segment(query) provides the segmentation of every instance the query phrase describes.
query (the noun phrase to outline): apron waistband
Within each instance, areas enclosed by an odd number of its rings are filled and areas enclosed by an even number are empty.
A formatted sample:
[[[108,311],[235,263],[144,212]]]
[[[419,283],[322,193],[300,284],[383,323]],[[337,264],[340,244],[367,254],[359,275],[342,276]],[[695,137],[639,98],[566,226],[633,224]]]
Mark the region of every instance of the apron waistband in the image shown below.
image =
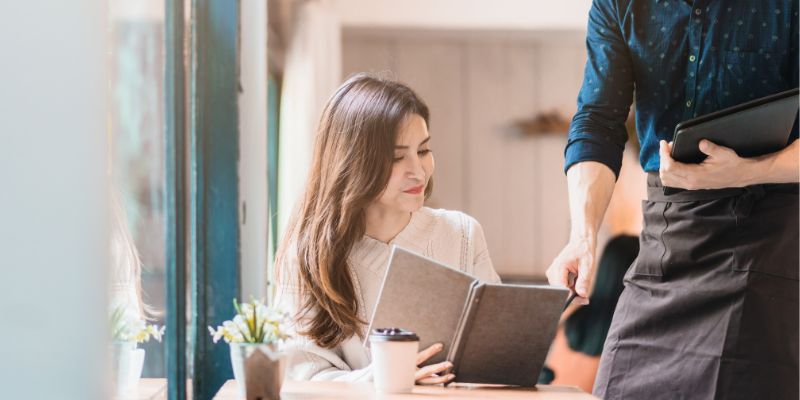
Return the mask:
[[[774,184],[765,184],[736,188],[711,189],[697,190],[683,190],[679,192],[667,195],[663,190],[663,186],[658,173],[648,173],[647,182],[647,196],[649,201],[658,202],[681,202],[702,201],[747,195],[758,198],[763,196],[766,192],[776,192],[794,194],[800,193],[800,186],[796,183]]]

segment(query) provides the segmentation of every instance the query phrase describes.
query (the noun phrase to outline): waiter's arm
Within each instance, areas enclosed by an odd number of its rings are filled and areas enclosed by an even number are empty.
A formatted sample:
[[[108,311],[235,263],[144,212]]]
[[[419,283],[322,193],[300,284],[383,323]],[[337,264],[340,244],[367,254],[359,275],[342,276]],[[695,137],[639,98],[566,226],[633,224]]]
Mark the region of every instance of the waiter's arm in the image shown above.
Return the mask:
[[[750,184],[773,183],[790,183],[800,181],[800,170],[799,166],[800,160],[800,142],[796,140],[793,143],[783,150],[772,154],[760,157],[754,158],[751,173]]]
[[[567,175],[572,230],[569,241],[547,270],[548,281],[553,285],[570,287],[582,298],[577,301],[586,303],[590,294],[595,263],[597,232],[609,203],[617,175],[621,169],[623,151],[627,136],[625,124],[632,101],[634,86],[633,67],[628,47],[619,25],[620,17],[616,0],[594,0],[590,9],[587,31],[587,60],[576,113],[572,120],[565,150],[565,170]],[[577,277],[573,288],[568,279],[570,272]]]
[[[570,240],[548,269],[547,274],[550,284],[569,287],[568,277],[570,273],[578,277],[573,288],[581,298],[588,299],[595,262],[595,254],[597,234],[612,195],[615,182],[615,174],[609,167],[601,163],[592,161],[585,161],[573,165],[567,172],[571,226]]]
[[[741,187],[758,184],[773,183],[787,183],[800,181],[800,141],[796,140],[783,150],[763,156],[751,158],[740,157],[731,149],[703,140],[700,144],[700,150],[708,156],[701,164],[686,164],[678,162],[670,157],[671,144],[662,141],[660,145],[660,176],[664,185],[673,187],[693,190],[702,189],[714,189],[732,187]]]

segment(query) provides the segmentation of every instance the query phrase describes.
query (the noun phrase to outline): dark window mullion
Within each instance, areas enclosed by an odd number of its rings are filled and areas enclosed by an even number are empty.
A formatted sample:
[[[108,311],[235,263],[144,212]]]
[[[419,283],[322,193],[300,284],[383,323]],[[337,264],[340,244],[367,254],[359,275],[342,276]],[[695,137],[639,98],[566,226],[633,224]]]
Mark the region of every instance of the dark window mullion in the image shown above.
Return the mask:
[[[167,276],[166,295],[166,325],[165,344],[168,387],[168,399],[173,400],[184,400],[186,396],[186,263],[186,166],[185,161],[186,149],[185,142],[186,135],[184,41],[184,0],[166,0],[165,5],[165,73],[164,82],[166,134],[166,225]]]
[[[227,379],[232,379],[229,346],[219,343],[213,345],[206,326],[216,326],[235,315],[232,300],[239,297],[239,255],[238,158],[239,154],[238,109],[239,68],[238,63],[239,1],[192,0],[193,35],[192,39],[190,153],[192,199],[190,217],[193,253],[191,265],[192,317],[190,334],[193,351],[193,398],[198,399],[211,399]]]

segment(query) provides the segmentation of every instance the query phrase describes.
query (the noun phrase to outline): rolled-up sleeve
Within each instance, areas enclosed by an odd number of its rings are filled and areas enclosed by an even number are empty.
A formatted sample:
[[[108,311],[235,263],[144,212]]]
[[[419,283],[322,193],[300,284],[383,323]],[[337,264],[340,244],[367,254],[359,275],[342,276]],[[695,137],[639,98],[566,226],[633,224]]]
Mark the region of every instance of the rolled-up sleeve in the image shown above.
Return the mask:
[[[629,52],[620,28],[619,16],[614,0],[595,0],[590,10],[586,41],[587,57],[583,83],[578,97],[577,111],[571,122],[565,153],[565,172],[574,164],[586,161],[595,161],[607,165],[618,177],[621,166],[623,150],[627,137],[625,124],[632,101],[634,86],[632,66]]]

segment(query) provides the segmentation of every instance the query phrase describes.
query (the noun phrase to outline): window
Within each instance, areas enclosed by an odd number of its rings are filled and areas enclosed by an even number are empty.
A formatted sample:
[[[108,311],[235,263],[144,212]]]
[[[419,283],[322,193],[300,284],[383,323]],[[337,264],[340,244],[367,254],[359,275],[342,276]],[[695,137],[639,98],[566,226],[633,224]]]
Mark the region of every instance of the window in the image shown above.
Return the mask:
[[[129,373],[124,379],[113,375],[115,389],[120,393],[135,385],[138,377],[164,379],[166,375],[164,343],[160,339],[160,329],[165,326],[166,216],[167,211],[165,201],[166,177],[164,71],[164,0],[150,0],[138,2],[113,0],[108,4],[109,18],[109,91],[108,124],[111,221],[110,239],[111,257],[109,277],[111,281],[109,312],[115,343],[113,347],[114,367],[119,374]]]

